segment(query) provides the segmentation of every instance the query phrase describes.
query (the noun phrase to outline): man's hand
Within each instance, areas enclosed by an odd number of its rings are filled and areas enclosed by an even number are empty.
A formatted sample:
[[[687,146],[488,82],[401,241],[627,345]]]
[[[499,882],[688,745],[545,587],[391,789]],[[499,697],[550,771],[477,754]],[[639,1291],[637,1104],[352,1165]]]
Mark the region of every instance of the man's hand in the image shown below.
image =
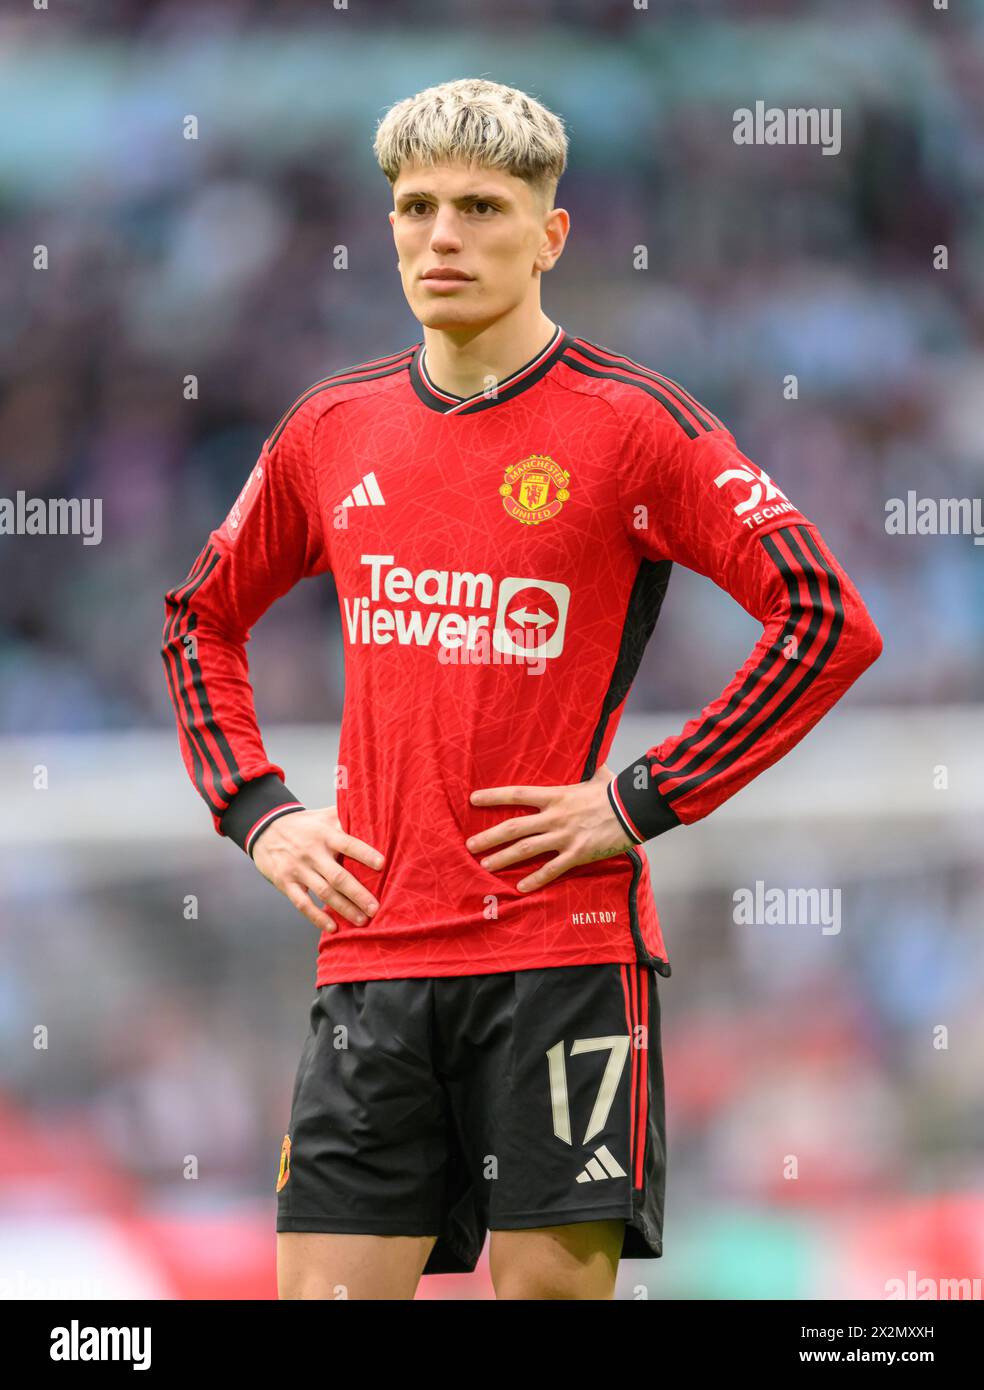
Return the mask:
[[[616,855],[636,846],[612,811],[606,789],[614,774],[610,769],[602,765],[590,781],[556,787],[514,786],[473,791],[470,798],[472,805],[519,805],[539,807],[538,811],[514,817],[469,838],[465,847],[478,854],[510,840],[516,842],[480,862],[493,871],[547,852],[556,851],[556,857],[515,885],[522,892],[538,889],[576,865]]]
[[[373,869],[381,868],[384,856],[371,846],[342,830],[336,807],[299,811],[279,817],[257,838],[252,857],[259,871],[315,926],[333,933],[338,926],[323,909],[328,906],[356,925],[363,925],[378,908],[378,902],[362,884],[336,861],[335,855],[344,854]],[[311,890],[321,902],[320,908],[313,904],[306,890]]]

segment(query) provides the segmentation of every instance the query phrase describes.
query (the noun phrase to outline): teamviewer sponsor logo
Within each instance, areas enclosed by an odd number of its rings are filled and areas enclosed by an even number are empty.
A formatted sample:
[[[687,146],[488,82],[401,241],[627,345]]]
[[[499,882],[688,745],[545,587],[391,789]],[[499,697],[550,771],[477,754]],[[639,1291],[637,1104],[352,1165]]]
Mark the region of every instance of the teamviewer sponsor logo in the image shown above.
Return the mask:
[[[537,655],[548,658],[558,656],[562,650],[571,590],[562,583],[542,581],[532,578],[507,578],[500,583],[499,596],[493,640],[495,650],[516,655],[534,648]]]
[[[528,577],[505,577],[497,581],[487,572],[427,569],[416,572],[394,563],[394,555],[361,555],[361,564],[368,569],[364,593],[342,597],[343,620],[348,640],[354,645],[401,645],[434,646],[443,664],[531,664],[558,657],[563,649],[571,591],[564,583]]]

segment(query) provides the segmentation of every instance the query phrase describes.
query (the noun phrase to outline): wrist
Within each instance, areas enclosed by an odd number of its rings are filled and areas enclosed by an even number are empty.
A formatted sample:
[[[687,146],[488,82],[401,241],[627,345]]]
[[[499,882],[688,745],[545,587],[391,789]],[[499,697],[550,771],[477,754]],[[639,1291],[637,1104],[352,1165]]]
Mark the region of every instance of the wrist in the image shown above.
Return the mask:
[[[277,775],[271,773],[246,783],[235,796],[221,818],[221,831],[241,847],[251,857],[259,836],[282,816],[306,809],[302,803],[293,795]]]
[[[613,777],[607,789],[610,806],[623,828],[636,844],[642,843],[682,823],[672,807],[662,795],[654,782],[649,758],[645,754]]]

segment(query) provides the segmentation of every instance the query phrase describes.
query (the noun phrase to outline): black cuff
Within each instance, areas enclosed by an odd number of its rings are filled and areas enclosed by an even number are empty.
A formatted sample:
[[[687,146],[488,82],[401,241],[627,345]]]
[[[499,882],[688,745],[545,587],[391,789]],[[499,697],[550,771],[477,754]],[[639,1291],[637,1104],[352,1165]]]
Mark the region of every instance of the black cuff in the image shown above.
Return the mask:
[[[277,775],[270,773],[248,782],[237,792],[229,806],[220,818],[222,833],[232,839],[252,857],[253,846],[260,833],[282,815],[306,809],[293,795]]]
[[[651,762],[645,754],[634,763],[625,768],[614,777],[608,788],[609,800],[613,810],[626,832],[639,844],[683,823],[652,781]],[[641,787],[636,784],[637,780],[643,783]]]

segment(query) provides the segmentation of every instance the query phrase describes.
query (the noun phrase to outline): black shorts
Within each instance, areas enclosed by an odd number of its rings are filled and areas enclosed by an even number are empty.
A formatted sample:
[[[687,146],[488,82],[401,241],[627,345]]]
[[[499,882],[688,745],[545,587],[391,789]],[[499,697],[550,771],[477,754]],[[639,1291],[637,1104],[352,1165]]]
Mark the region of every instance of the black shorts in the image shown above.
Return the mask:
[[[323,985],[318,991],[294,1087],[289,1133],[284,1138],[278,1182],[277,1232],[327,1232],[438,1236],[423,1273],[456,1273],[474,1270],[488,1230],[517,1230],[612,1218],[626,1220],[622,1258],[652,1258],[661,1256],[665,1166],[664,1098],[657,978],[649,966],[605,963],[457,977],[398,979]]]

